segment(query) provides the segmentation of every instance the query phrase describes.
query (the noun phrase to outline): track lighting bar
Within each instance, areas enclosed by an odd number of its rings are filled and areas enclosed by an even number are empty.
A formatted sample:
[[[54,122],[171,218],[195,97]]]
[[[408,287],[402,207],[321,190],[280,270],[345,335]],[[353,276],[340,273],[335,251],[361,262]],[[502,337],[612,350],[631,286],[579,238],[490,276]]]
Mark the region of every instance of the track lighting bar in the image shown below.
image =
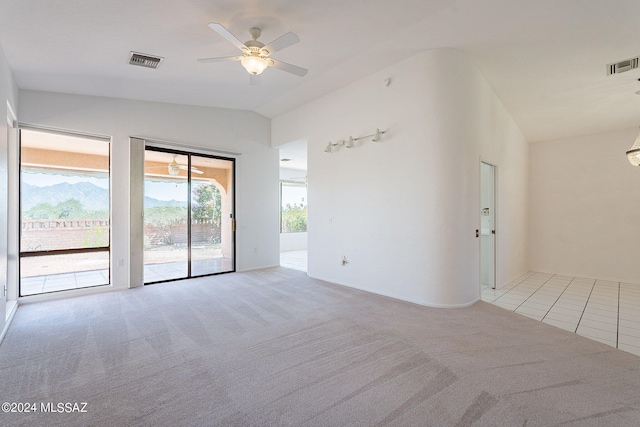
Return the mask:
[[[349,149],[354,147],[354,143],[359,140],[362,140],[371,137],[371,141],[376,142],[381,142],[381,135],[385,134],[388,130],[379,131],[381,130],[377,129],[373,134],[362,136],[363,137],[354,138],[351,136],[346,140],[342,140],[335,142],[329,142],[324,150],[326,153],[330,153],[336,150],[342,146]]]

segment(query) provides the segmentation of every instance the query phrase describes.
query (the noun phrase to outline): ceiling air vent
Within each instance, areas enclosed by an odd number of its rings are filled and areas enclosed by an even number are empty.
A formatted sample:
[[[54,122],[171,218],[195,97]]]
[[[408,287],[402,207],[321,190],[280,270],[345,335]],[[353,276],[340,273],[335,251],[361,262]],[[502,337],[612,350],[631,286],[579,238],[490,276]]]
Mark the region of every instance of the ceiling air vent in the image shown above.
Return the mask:
[[[131,52],[131,56],[130,59],[129,64],[139,66],[155,69],[164,58],[160,57],[143,54],[135,52]]]
[[[607,65],[607,75],[617,74],[638,68],[640,59],[640,57],[637,57],[629,59],[610,64]]]

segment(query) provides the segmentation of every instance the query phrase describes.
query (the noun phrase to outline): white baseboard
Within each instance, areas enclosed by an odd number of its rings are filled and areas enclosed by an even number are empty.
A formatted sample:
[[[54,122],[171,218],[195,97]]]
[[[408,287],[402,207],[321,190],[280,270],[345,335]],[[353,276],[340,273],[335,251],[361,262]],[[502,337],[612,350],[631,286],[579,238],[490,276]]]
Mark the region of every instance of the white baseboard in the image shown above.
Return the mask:
[[[469,302],[458,304],[435,304],[416,299],[408,298],[391,293],[376,291],[355,285],[352,284],[342,283],[329,279],[313,276],[307,273],[308,276],[314,279],[321,280],[330,283],[359,290],[386,297],[427,307],[436,308],[461,308],[470,307],[482,299],[480,297],[476,298]]]
[[[270,265],[255,267],[253,267],[245,269],[237,269],[236,272],[240,273],[244,272],[248,272],[258,270],[272,268],[278,267],[281,265],[277,264],[272,264],[274,265]]]
[[[18,305],[17,301],[11,301],[7,303],[7,307],[9,310],[5,324],[4,328],[0,334],[0,344],[1,344],[17,311]]]

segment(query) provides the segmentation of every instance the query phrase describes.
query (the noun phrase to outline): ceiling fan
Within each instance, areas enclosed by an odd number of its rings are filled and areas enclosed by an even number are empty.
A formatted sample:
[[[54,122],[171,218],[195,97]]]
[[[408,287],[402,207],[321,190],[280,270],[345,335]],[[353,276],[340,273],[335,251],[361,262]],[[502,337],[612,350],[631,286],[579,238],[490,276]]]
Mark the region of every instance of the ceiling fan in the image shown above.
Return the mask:
[[[172,176],[176,176],[179,175],[180,170],[185,170],[185,171],[189,169],[187,165],[181,165],[176,162],[176,159],[177,155],[173,155],[173,158],[171,162],[167,165],[168,169],[168,173]],[[191,169],[191,173],[202,174],[204,173],[200,170],[192,166]]]
[[[248,71],[251,76],[250,84],[259,84],[259,75],[269,66],[303,77],[307,74],[308,70],[294,65],[271,58],[270,55],[276,52],[299,42],[299,38],[296,34],[289,32],[265,45],[257,39],[261,36],[261,29],[254,27],[249,29],[252,40],[243,43],[222,25],[218,23],[211,23],[207,25],[243,52],[241,56],[215,57],[198,59],[199,62],[204,63],[230,61],[240,61],[243,67]]]

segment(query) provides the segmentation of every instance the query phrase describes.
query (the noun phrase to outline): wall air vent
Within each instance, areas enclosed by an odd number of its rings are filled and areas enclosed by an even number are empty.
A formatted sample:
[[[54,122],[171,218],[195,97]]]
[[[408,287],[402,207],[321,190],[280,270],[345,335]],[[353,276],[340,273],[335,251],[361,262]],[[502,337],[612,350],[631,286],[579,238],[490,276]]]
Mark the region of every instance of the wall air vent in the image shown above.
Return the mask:
[[[135,52],[132,51],[131,54],[129,64],[149,68],[153,68],[153,69],[157,68],[159,64],[164,58]]]
[[[640,61],[640,57],[636,57],[629,59],[610,64],[607,65],[607,75],[617,74],[628,71],[638,68]]]

